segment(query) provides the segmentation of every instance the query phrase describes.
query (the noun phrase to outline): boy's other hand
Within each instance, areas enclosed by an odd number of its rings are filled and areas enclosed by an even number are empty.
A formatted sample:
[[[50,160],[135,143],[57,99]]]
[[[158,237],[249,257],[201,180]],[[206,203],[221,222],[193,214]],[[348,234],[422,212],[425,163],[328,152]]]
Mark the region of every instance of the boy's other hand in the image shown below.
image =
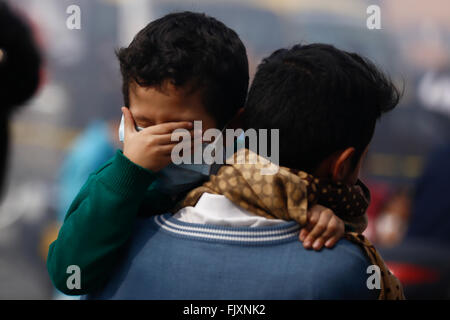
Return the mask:
[[[308,217],[306,226],[302,228],[299,235],[299,239],[303,242],[303,246],[308,249],[320,250],[324,245],[328,248],[332,248],[336,244],[338,240],[342,238],[345,232],[345,226],[343,221],[335,215],[333,211],[321,205],[315,205],[308,210]]]
[[[171,135],[174,130],[181,128],[191,130],[193,126],[192,122],[187,121],[163,123],[147,127],[141,131],[137,131],[133,117],[129,109],[125,107],[121,107],[124,117],[124,141],[123,154],[132,162],[151,171],[156,172],[168,165],[171,161],[171,150],[180,142],[176,141],[171,141]]]

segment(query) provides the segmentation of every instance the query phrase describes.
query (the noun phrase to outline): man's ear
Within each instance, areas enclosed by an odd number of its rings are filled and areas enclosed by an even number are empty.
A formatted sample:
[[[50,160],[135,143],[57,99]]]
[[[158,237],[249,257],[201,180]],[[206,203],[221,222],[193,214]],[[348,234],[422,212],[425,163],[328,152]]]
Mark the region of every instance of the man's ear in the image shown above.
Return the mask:
[[[243,115],[244,108],[240,108],[237,112],[233,118],[229,123],[227,127],[227,128],[234,129],[243,128],[243,119],[242,115]]]
[[[335,181],[344,181],[352,172],[354,168],[353,162],[353,158],[355,154],[355,148],[349,147],[342,151],[339,151],[333,158],[331,165],[331,169],[332,179]]]

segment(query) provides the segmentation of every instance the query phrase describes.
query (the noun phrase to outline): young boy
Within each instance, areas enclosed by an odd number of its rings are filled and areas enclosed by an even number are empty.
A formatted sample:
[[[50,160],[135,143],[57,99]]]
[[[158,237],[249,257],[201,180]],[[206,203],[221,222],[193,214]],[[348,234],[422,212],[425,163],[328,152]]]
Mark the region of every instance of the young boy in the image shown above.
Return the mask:
[[[193,120],[200,120],[204,130],[211,128],[224,128],[239,112],[244,105],[248,87],[248,64],[245,47],[236,33],[215,19],[198,13],[184,12],[170,14],[152,22],[139,32],[129,46],[118,51],[123,81],[123,94],[126,108],[122,108],[125,121],[124,128],[124,149],[90,176],[69,208],[57,239],[50,245],[47,266],[52,281],[56,288],[66,294],[76,295],[89,293],[103,284],[121,255],[121,251],[130,237],[136,217],[167,212],[190,190],[207,180],[208,176],[186,166],[171,165],[171,151],[177,143],[170,140],[172,131],[181,128],[191,130]],[[329,210],[317,205],[310,210],[311,221],[301,236],[305,246],[320,249],[324,243],[323,239],[318,243],[313,241],[333,226],[337,231],[327,233],[327,247],[332,247],[344,233],[344,223]],[[80,285],[67,286],[72,265],[79,267],[81,272]],[[326,225],[318,225],[319,218]],[[140,132],[137,127],[144,128]]]

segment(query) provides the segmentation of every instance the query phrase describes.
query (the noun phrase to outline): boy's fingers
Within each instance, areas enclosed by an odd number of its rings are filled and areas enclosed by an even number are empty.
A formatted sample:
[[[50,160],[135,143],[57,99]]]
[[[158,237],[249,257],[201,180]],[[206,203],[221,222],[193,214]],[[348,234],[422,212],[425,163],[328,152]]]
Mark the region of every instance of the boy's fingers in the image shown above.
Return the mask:
[[[324,239],[325,243],[325,247],[330,248],[332,248],[343,236],[345,232],[345,228],[344,223],[342,220],[335,216],[330,221],[327,230],[323,235],[322,238]]]
[[[322,237],[326,240],[334,236],[338,236],[339,237],[343,236],[344,232],[344,227],[343,223],[340,219],[335,216],[333,216],[329,221],[326,229],[321,236]]]
[[[307,243],[311,243],[317,238],[322,235],[322,234],[326,229],[328,225],[328,223],[331,218],[331,216],[327,214],[321,214],[319,219],[307,237],[305,241]]]
[[[193,126],[192,122],[184,121],[180,121],[182,122],[171,122],[163,123],[151,126],[144,129],[143,131],[153,134],[163,134],[172,133],[174,130],[179,129],[185,129],[190,130],[194,127]]]
[[[152,141],[157,145],[174,145],[181,144],[185,145],[184,148],[193,149],[196,142],[198,142],[201,147],[202,139],[203,138],[199,137],[194,138],[194,135],[193,130],[188,131],[190,132],[182,133],[180,137],[179,135],[179,140],[172,140],[172,134],[159,134],[153,135],[152,133],[151,137]]]
[[[191,141],[192,144],[195,141],[200,141],[201,144],[202,140],[202,135],[201,131],[198,131],[196,132],[192,129],[184,132],[179,131],[181,132],[176,133],[176,137],[175,134],[173,137],[175,138],[171,141],[175,143],[180,142],[186,142]],[[169,133],[169,134],[172,138],[173,133]]]
[[[322,249],[323,246],[325,241],[323,237],[319,237],[319,238],[315,240],[312,246],[314,250],[318,251],[318,250]]]
[[[152,135],[152,139],[158,144],[174,144],[191,142],[194,140],[192,131],[188,131],[190,132],[184,133],[182,134],[182,138],[181,136],[178,141],[176,140],[172,141],[172,134],[169,133],[156,135]]]
[[[313,206],[307,213],[308,217],[307,222],[307,227],[309,227],[310,229],[307,230],[311,230],[311,227],[312,227],[319,221],[320,215],[321,210],[317,207],[319,206]]]
[[[166,145],[162,145],[157,147],[158,152],[160,152],[162,154],[170,157],[171,155],[172,149],[177,145],[175,144],[168,144]]]
[[[125,107],[122,107],[121,110],[124,116],[124,131],[132,133],[132,132],[136,132],[135,123],[132,115],[129,109]]]
[[[193,145],[192,141],[188,140],[189,141],[181,142],[173,142],[170,144],[162,144],[156,147],[161,154],[171,154],[172,150],[175,146],[179,145],[181,146],[181,150],[187,151],[190,154],[192,150],[190,149],[194,148],[191,146]]]
[[[308,234],[308,230],[307,232],[306,228],[302,228],[300,231],[299,236],[299,240],[303,242]]]
[[[169,134],[165,134],[163,135],[158,135],[152,136],[152,139],[154,139],[155,143],[159,145],[177,144],[177,142],[173,141],[171,141],[171,135]]]
[[[330,248],[334,247],[334,245],[338,242],[340,238],[336,237],[333,237],[329,239],[325,242],[325,247]]]

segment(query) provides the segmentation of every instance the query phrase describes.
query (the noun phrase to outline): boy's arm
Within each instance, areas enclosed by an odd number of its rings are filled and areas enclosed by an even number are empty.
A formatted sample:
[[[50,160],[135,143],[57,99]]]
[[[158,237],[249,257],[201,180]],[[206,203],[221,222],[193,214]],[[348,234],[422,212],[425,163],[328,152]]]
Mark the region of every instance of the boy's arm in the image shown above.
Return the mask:
[[[121,248],[128,239],[141,203],[149,186],[155,179],[154,173],[133,163],[124,156],[121,151],[117,151],[116,155],[100,169],[89,177],[70,207],[66,215],[64,223],[59,232],[58,237],[49,247],[47,266],[50,277],[56,288],[65,294],[74,295],[86,294],[101,285],[107,278],[115,264]],[[67,268],[73,265],[78,266],[80,271],[80,285],[72,288],[77,282],[71,275],[76,273]]]
[[[115,157],[96,173],[90,177],[70,207],[56,241],[50,245],[47,263],[47,267],[51,278],[56,288],[67,294],[76,295],[89,293],[103,284],[114,267],[120,254],[120,250],[131,235],[132,228],[142,202],[147,195],[153,198],[157,196],[146,193],[147,189],[156,178],[155,173],[170,163],[172,149],[177,145],[179,141],[172,141],[172,132],[177,129],[192,129],[192,122],[188,121],[162,123],[145,128],[138,132],[132,115],[128,108],[122,107],[124,118],[124,152],[117,152]],[[80,287],[74,287],[66,282],[74,280],[73,284],[77,284],[74,278],[76,274],[68,266],[76,266],[75,270],[81,270]],[[164,199],[158,198],[160,204],[167,203]],[[193,132],[187,131],[190,137]],[[151,205],[157,207],[158,203]]]
[[[367,228],[367,215],[365,214],[359,217],[344,220],[340,218],[330,209],[320,205],[313,205],[308,211],[307,223],[301,230],[299,236],[299,240],[303,242],[304,247],[307,249],[321,250],[324,244],[326,248],[331,248],[343,237],[345,233],[350,231],[354,232],[361,233]]]

